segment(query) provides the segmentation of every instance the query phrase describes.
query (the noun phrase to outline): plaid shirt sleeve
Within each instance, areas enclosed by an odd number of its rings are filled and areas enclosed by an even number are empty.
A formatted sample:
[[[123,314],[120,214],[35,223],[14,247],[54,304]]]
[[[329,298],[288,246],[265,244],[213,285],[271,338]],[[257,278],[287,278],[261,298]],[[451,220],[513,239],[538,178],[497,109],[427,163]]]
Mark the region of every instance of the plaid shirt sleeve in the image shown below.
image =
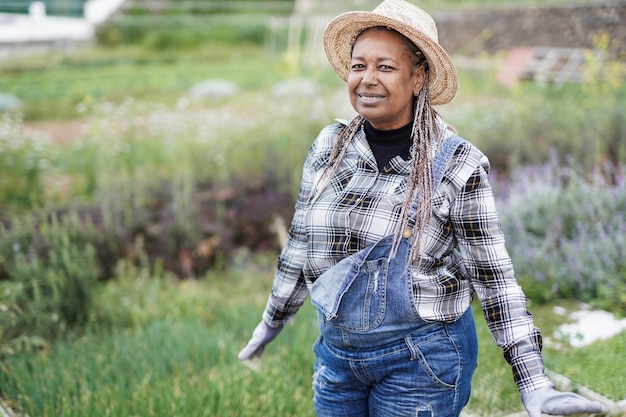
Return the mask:
[[[505,358],[512,368],[515,382],[523,394],[551,383],[545,374],[541,351],[542,343],[540,331],[534,326],[532,317],[527,308],[525,295],[515,279],[512,263],[505,247],[505,241],[497,213],[491,187],[488,180],[489,163],[486,157],[472,146],[466,146],[456,158],[468,162],[473,160],[479,162],[455,164],[457,172],[448,177],[455,180],[469,178],[455,184],[458,191],[450,210],[450,219],[467,274],[470,278],[472,287],[480,299],[483,312],[496,344],[503,349]]]
[[[312,145],[308,153],[304,164],[299,193],[296,203],[294,216],[289,230],[287,243],[280,255],[271,293],[268,299],[263,315],[264,322],[274,327],[284,323],[294,316],[305,301],[309,293],[303,271],[304,266],[307,260],[308,242],[306,234],[306,225],[305,216],[310,196],[321,172],[328,161],[337,130],[341,128],[340,124],[328,126],[322,130]]]

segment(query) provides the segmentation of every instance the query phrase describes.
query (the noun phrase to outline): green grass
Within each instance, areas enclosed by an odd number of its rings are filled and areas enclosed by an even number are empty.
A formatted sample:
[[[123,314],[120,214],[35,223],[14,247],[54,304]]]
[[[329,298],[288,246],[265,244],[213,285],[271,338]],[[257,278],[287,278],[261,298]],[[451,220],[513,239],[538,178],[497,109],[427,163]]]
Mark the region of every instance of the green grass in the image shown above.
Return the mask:
[[[623,347],[626,340],[626,332],[622,332],[605,340],[600,340],[585,346],[576,348],[572,347],[554,335],[559,333],[559,326],[570,323],[569,313],[580,310],[580,303],[572,300],[560,300],[553,303],[542,305],[531,305],[530,309],[533,314],[536,325],[541,329],[544,340],[551,339],[544,343],[543,357],[546,367],[551,371],[566,377],[571,381],[574,391],[577,386],[582,386],[602,395],[615,402],[626,401],[626,377],[621,370],[626,368],[626,357],[623,353]],[[555,306],[564,309],[566,313],[553,311]]]
[[[209,79],[218,79],[231,81],[245,89],[255,89],[275,83],[284,73],[280,67],[280,58],[274,62],[268,60],[263,48],[242,46],[235,48],[223,45],[215,45],[210,48],[189,53],[171,54],[147,54],[135,48],[121,48],[106,55],[99,49],[83,51],[84,55],[53,57],[41,60],[34,58],[32,63],[12,62],[1,64],[0,91],[19,97],[24,105],[22,110],[25,121],[60,119],[70,119],[78,117],[77,106],[86,100],[108,101],[119,104],[126,98],[147,99],[173,106],[194,84]]]
[[[159,416],[164,414],[184,416],[314,416],[311,403],[311,378],[314,359],[311,348],[317,332],[313,308],[307,303],[299,313],[293,326],[288,325],[275,342],[270,345],[255,371],[236,360],[236,353],[242,348],[259,319],[271,282],[271,272],[258,273],[253,269],[239,271],[227,277],[211,277],[200,282],[193,281],[176,284],[164,281],[140,280],[144,294],[131,295],[134,310],[144,311],[138,323],[129,329],[90,333],[54,343],[48,351],[11,358],[3,364],[1,390],[16,408],[22,407],[29,415],[48,416],[114,415],[119,416]],[[103,293],[104,300],[113,295]],[[109,284],[111,292],[116,284]]]
[[[111,297],[118,297],[120,292],[126,294],[118,302],[118,308],[126,305],[134,318],[131,328],[91,332],[55,342],[48,350],[36,354],[13,357],[3,363],[0,389],[15,409],[22,409],[32,416],[161,416],[165,414],[184,416],[312,416],[310,378],[313,361],[311,346],[315,337],[315,323],[312,309],[308,305],[299,315],[296,326],[288,326],[277,341],[270,346],[258,370],[253,370],[238,362],[236,355],[246,342],[251,331],[258,322],[271,282],[269,268],[258,267],[221,277],[213,276],[201,281],[188,281],[177,284],[166,279],[158,280],[135,277],[125,282],[108,284],[99,301],[111,306]]]
[[[575,349],[564,349],[546,348],[544,356],[547,366],[553,371],[565,376],[572,381],[574,386],[581,385],[605,396],[615,402],[626,400],[626,374],[621,370],[626,369],[626,355],[624,355],[624,347],[626,343],[626,331],[621,333],[605,341],[598,341],[586,346]]]
[[[220,275],[211,274],[202,280],[176,282],[166,277],[150,278],[148,273],[132,268],[118,272],[127,278],[107,283],[98,291],[92,329],[54,342],[48,349],[34,354],[22,354],[9,358],[1,364],[0,391],[12,406],[33,416],[83,416],[110,415],[119,417],[176,415],[181,416],[313,416],[311,382],[314,359],[311,346],[317,336],[315,313],[308,301],[296,317],[294,325],[288,325],[275,341],[268,346],[262,360],[247,367],[236,359],[237,352],[244,346],[257,323],[271,287],[271,256],[261,263],[253,262]],[[501,416],[521,411],[522,406],[508,365],[493,340],[475,303],[480,348],[479,361],[468,411],[483,416]],[[623,335],[603,347],[603,359],[592,360],[597,351],[553,353],[547,357],[548,367],[575,380],[583,367],[605,376],[616,392],[623,388],[623,377],[610,378]],[[538,310],[543,318],[538,324],[549,321],[548,330],[559,323],[544,308]],[[603,393],[611,386],[596,387]],[[571,362],[585,364],[578,369]]]

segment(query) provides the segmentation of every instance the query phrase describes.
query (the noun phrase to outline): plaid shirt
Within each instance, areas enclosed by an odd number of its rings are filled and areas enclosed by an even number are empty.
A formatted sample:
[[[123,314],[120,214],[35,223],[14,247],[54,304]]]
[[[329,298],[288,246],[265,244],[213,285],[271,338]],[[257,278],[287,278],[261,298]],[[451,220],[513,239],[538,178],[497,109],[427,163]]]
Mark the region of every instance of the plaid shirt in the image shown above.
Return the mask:
[[[495,341],[504,351],[505,357],[512,367],[514,378],[521,392],[534,390],[550,383],[545,375],[541,352],[541,336],[526,308],[526,298],[516,281],[511,261],[507,252],[488,178],[489,162],[485,155],[468,142],[464,142],[455,152],[434,195],[432,216],[421,243],[421,263],[412,270],[415,303],[421,318],[432,321],[455,321],[469,308],[475,292],[480,300],[487,322]],[[275,326],[294,316],[309,294],[308,287],[325,271],[347,256],[376,242],[395,231],[405,193],[406,180],[410,170],[410,163],[399,157],[392,159],[384,172],[378,170],[376,161],[362,129],[350,145],[342,162],[326,185],[321,188],[318,183],[326,165],[334,142],[343,124],[339,123],[323,129],[312,146],[305,161],[300,191],[286,247],[281,252],[272,290],[263,317],[268,324]]]

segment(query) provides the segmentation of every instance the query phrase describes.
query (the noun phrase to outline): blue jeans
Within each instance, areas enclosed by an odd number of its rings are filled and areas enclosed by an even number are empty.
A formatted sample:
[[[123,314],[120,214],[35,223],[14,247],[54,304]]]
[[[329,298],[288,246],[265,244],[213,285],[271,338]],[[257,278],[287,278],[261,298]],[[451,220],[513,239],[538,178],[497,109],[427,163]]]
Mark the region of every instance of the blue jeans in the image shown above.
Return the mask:
[[[458,321],[452,323],[427,322],[419,318],[414,305],[410,265],[409,241],[403,238],[393,259],[388,256],[393,237],[389,237],[345,259],[318,278],[311,291],[312,302],[317,307],[320,336],[314,346],[316,360],[313,384],[315,409],[318,417],[457,417],[469,399],[472,378],[477,362],[477,339],[472,309],[468,309]]]

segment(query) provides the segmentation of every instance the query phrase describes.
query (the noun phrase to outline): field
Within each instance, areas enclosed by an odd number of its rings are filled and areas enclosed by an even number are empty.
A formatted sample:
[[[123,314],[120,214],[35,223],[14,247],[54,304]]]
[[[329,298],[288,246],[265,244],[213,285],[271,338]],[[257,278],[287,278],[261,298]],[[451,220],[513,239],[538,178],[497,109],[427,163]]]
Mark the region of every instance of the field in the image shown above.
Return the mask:
[[[0,394],[7,407],[30,416],[314,416],[311,404],[312,344],[316,337],[314,310],[307,304],[266,351],[262,361],[245,366],[235,358],[258,321],[271,286],[279,243],[276,214],[287,223],[298,186],[301,163],[312,140],[322,126],[352,114],[343,86],[329,68],[303,68],[292,55],[273,52],[259,44],[218,42],[192,48],[157,50],[136,45],[90,48],[0,63],[0,89],[23,99],[21,111],[4,114],[0,124]],[[570,85],[523,83],[510,90],[494,82],[501,57],[484,57],[476,66],[459,68],[462,88],[456,100],[438,110],[465,137],[481,148],[492,160],[492,179],[510,252],[538,325],[548,338],[568,317],[554,313],[556,305],[572,312],[583,303],[626,317],[626,194],[624,176],[626,154],[625,85],[620,75],[597,76],[603,69],[589,61],[589,83]],[[546,347],[546,367],[617,402],[626,398],[622,349],[625,334],[581,349]],[[468,412],[474,416],[503,417],[523,410],[508,367],[490,336],[476,302],[481,353]],[[207,80],[238,87],[235,94],[192,96],[192,88]],[[289,95],[277,89],[285,81],[292,82]],[[610,48],[610,42],[599,38],[599,48]]]

